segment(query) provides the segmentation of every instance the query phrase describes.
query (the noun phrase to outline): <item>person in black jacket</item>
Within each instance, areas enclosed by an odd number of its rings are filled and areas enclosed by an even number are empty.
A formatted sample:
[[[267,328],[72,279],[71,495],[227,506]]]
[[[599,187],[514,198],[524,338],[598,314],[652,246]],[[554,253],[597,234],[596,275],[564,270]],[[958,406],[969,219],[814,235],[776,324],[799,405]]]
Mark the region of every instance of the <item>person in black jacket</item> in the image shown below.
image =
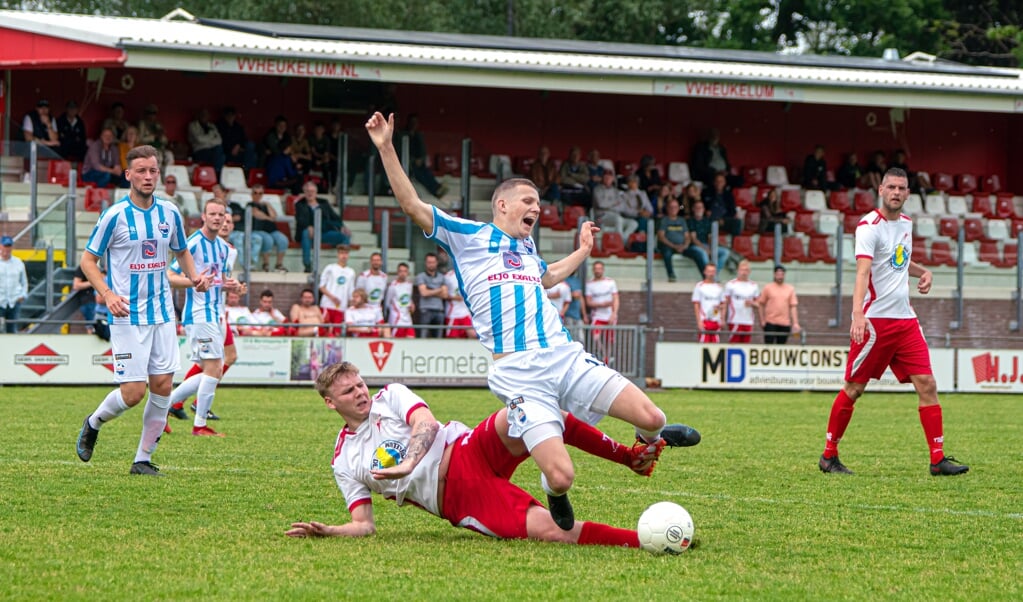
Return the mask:
[[[311,258],[314,233],[313,227],[314,223],[313,207],[318,205],[322,213],[321,222],[321,242],[334,248],[337,244],[350,244],[350,231],[343,225],[341,217],[326,199],[317,196],[318,189],[315,183],[310,181],[305,183],[303,187],[303,196],[295,205],[296,228],[294,236],[296,241],[302,244],[303,262],[306,273],[311,272]]]

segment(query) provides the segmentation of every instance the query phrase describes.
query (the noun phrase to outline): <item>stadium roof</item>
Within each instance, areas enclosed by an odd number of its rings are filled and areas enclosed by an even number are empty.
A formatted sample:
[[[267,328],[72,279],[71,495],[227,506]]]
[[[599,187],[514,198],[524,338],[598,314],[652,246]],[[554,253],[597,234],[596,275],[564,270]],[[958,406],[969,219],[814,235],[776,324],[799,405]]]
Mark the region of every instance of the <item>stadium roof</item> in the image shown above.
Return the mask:
[[[361,29],[274,23],[173,18],[161,20],[0,10],[0,29],[36,37],[37,46],[54,39],[122,52],[124,66],[133,68],[372,80],[391,82],[707,98],[1023,113],[1023,70],[977,67],[916,57],[900,60],[786,54],[505,37]],[[0,50],[0,66],[37,68],[44,62],[26,60],[6,43]],[[66,56],[65,66],[81,66],[75,61],[81,47]],[[46,66],[57,66],[61,62],[50,60]]]

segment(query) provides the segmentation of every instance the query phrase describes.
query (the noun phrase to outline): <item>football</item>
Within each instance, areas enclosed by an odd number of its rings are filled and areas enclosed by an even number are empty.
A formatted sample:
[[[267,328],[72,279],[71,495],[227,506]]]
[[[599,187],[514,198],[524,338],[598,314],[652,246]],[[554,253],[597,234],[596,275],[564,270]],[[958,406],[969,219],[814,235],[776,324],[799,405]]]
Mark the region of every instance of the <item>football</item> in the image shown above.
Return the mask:
[[[686,550],[692,542],[694,533],[694,525],[691,517],[687,510],[675,503],[665,501],[652,504],[639,518],[637,529],[639,542],[641,548],[654,554],[679,554]]]

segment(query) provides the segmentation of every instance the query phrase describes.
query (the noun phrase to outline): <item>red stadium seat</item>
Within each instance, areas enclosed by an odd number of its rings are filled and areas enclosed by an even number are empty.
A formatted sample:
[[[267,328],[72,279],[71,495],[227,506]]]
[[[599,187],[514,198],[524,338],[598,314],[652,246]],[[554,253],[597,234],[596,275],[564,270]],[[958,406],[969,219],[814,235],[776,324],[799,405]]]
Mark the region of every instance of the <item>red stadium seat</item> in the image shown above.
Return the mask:
[[[849,192],[845,190],[838,191],[831,191],[828,202],[830,209],[848,213],[852,212],[852,206],[849,197]]]
[[[1016,267],[1018,262],[1018,247],[1016,243],[1009,244],[1005,244],[1002,250],[1003,254],[1002,267]]]
[[[470,159],[470,169],[471,175],[483,178],[495,178],[494,174],[489,172],[487,164],[481,156],[472,156]]]
[[[288,195],[285,199],[285,205],[284,210],[286,215],[295,216],[295,204],[302,198],[301,195]],[[353,214],[350,211],[355,207],[346,207],[344,217],[345,218],[354,220]]]
[[[930,256],[931,265],[942,265],[952,267],[956,266],[956,261],[954,255],[952,254],[950,244],[944,241],[934,241],[931,243]]]
[[[513,168],[515,172],[528,178],[531,173],[532,164],[536,161],[534,157],[515,157],[513,160]]]
[[[1013,196],[1001,194],[996,197],[995,212],[996,216],[1003,219],[1015,217],[1015,210],[1013,202]]]
[[[856,214],[846,214],[843,219],[843,232],[846,234],[853,234],[855,231],[861,219],[861,216]]]
[[[956,177],[956,191],[962,195],[970,194],[978,189],[978,184],[976,176],[969,174],[961,174]]]
[[[748,259],[754,258],[755,254],[751,237],[747,235],[736,235],[732,241],[732,251]]]
[[[635,163],[620,160],[615,163],[616,171],[617,175],[623,177],[627,177],[633,174],[637,167]]]
[[[249,171],[247,183],[249,188],[252,188],[255,184],[259,184],[265,187],[267,186],[265,169],[261,168],[253,168]]]
[[[759,236],[756,253],[751,259],[755,261],[772,261],[774,258],[774,236],[763,234]]]
[[[749,210],[756,210],[756,204],[754,201],[754,190],[750,187],[736,187],[732,191],[735,202],[737,208],[741,208]]]
[[[438,173],[443,174],[456,176],[460,174],[460,162],[458,156],[449,154],[437,154],[434,163],[434,168]]]
[[[759,230],[760,214],[759,210],[750,210],[745,214],[744,221],[744,232],[755,233]]]
[[[955,238],[958,236],[959,226],[958,218],[945,216],[940,218],[938,231],[939,235],[951,238]]]
[[[985,239],[984,226],[982,219],[975,217],[968,217],[963,220],[963,226],[965,230],[965,240],[969,242]]]
[[[215,170],[212,166],[204,165],[197,165],[192,172],[192,184],[205,190],[210,190],[212,186],[218,183],[218,178]]]
[[[803,245],[803,241],[799,237],[793,236],[783,237],[782,256],[782,262],[802,262],[807,261],[806,252]]]
[[[72,166],[71,161],[51,160],[47,162],[47,182],[64,186],[68,186],[69,182],[70,173]],[[78,174],[78,183],[81,183],[80,172]]]
[[[932,178],[932,184],[934,188],[942,192],[948,192],[954,188],[954,180],[951,174],[943,173],[935,173]]]
[[[764,176],[762,168],[758,167],[749,166],[744,168],[743,169],[743,181],[746,186],[756,186],[764,182]]]
[[[1011,221],[1010,233],[1012,239],[1017,239],[1020,233],[1023,232],[1023,218],[1012,218]]]
[[[814,217],[813,213],[802,212],[796,214],[794,228],[796,232],[806,233],[808,234],[815,231]]]
[[[810,237],[807,259],[814,262],[823,262],[827,264],[833,264],[837,261],[831,254],[827,237],[820,236]]]
[[[787,212],[794,211],[798,211],[803,209],[800,196],[800,192],[798,189],[789,188],[781,190],[780,206],[781,210]]]
[[[83,206],[85,211],[94,212],[102,212],[106,206],[111,205],[111,193],[109,189],[101,188],[89,187],[85,189],[84,203]]]
[[[978,257],[980,261],[986,262],[996,266],[1000,265],[1002,261],[997,242],[991,241],[982,241],[979,246]]]
[[[981,183],[982,184],[981,189],[990,194],[996,194],[1002,191],[1002,188],[1000,178],[997,174],[992,174],[984,177]]]
[[[584,207],[576,205],[569,205],[564,208],[563,219],[563,224],[568,230],[572,230],[578,228],[578,222],[580,217],[586,217],[587,213]]]
[[[854,198],[853,206],[854,212],[863,215],[874,210],[877,206],[875,197],[870,191],[857,191]]]
[[[982,214],[986,218],[991,218],[996,217],[995,210],[989,195],[985,194],[977,194],[973,196],[972,209],[973,212]]]
[[[540,218],[540,224],[542,227],[546,227],[554,229],[561,229],[563,225],[562,221],[556,206],[552,205],[541,205]]]
[[[624,240],[619,232],[604,232],[601,238],[601,247],[603,252],[609,254],[613,254],[619,257],[626,258],[638,257],[639,253],[631,252],[627,251]]]

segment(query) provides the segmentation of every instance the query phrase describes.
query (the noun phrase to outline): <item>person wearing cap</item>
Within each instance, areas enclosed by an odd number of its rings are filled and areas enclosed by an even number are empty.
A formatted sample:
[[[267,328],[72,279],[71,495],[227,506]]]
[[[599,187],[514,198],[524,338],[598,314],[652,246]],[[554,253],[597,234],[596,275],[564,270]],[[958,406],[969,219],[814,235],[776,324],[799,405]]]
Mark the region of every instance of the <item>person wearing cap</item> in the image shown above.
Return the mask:
[[[79,116],[79,108],[76,102],[72,100],[66,103],[65,112],[57,118],[56,126],[59,142],[59,152],[65,160],[74,161],[83,161],[87,148],[87,135],[85,123]]]
[[[25,115],[22,126],[25,142],[35,141],[42,146],[56,147],[60,144],[58,135],[53,120],[50,115],[49,101],[42,99],[37,102],[36,108]]]
[[[797,333],[801,330],[798,319],[798,300],[793,286],[784,282],[786,268],[780,264],[775,266],[774,271],[773,282],[766,284],[756,302],[758,307],[759,317],[765,333],[764,340],[766,344],[786,344],[789,333]]]
[[[0,238],[0,316],[7,320],[6,325],[6,333],[16,333],[19,327],[16,321],[19,316],[21,304],[27,296],[27,275],[25,266],[21,259],[12,255],[13,239],[6,235]]]

